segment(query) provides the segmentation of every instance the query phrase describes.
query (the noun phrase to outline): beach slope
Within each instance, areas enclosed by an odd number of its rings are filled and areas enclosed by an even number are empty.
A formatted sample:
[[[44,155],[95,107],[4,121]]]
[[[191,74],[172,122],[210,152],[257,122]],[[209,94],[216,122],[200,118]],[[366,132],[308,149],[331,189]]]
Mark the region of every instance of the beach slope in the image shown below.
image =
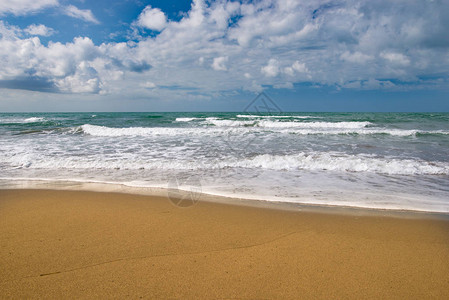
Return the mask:
[[[400,298],[432,298],[449,299],[449,222],[443,218],[395,217],[389,216],[287,211],[204,202],[188,208],[180,208],[173,205],[166,198],[113,193],[39,190],[0,190],[0,297],[69,298],[125,297],[140,298]]]

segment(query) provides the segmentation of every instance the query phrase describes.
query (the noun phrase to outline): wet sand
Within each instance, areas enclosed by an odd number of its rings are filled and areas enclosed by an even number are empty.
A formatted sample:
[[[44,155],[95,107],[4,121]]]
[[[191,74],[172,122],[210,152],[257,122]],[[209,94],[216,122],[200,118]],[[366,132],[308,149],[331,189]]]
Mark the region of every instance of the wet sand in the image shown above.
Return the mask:
[[[425,215],[397,217],[377,215],[364,215],[322,212],[291,211],[203,202],[187,208],[176,207],[165,197],[79,191],[29,190],[0,190],[0,297],[67,298],[129,297],[134,298],[243,298],[432,298],[449,299],[449,220]]]

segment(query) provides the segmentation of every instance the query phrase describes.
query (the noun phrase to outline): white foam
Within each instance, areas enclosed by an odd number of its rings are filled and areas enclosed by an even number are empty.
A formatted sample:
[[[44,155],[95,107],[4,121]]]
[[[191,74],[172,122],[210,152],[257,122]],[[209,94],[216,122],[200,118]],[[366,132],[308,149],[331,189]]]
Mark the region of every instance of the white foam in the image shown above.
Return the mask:
[[[364,128],[372,124],[369,122],[283,122],[267,120],[241,121],[233,120],[224,120],[210,119],[205,121],[210,124],[217,126],[230,127],[253,126],[265,128],[312,128],[329,129],[327,128],[335,129],[342,128],[346,129],[351,128],[353,129]]]
[[[192,136],[198,136],[211,135],[218,136],[229,130],[225,127],[217,128],[191,127],[186,128],[164,127],[138,127],[116,128],[87,124],[71,129],[69,132],[74,133],[83,132],[86,134],[94,136],[112,137],[131,136],[185,136],[183,137]],[[246,133],[246,128],[235,128],[232,133]]]
[[[310,116],[274,116],[252,115],[238,115],[235,117],[240,118],[261,118],[259,119],[267,118],[272,118],[281,119],[286,118],[303,119],[317,118],[321,118],[322,117]]]
[[[314,153],[302,153],[282,156],[265,154],[256,156],[253,158],[241,160],[227,166],[251,168],[260,168],[276,170],[289,170],[293,169],[338,171],[343,172],[365,172],[386,174],[407,175],[438,175],[440,174],[449,175],[449,163],[420,161],[408,159],[384,158],[371,157],[363,155],[350,155],[339,153],[324,153],[316,152]]]
[[[19,151],[10,155],[6,154],[0,158],[0,164],[7,165],[9,169],[20,168],[26,168],[37,169],[41,168],[50,169],[120,169],[134,170],[145,169],[151,170],[155,169],[162,170],[188,170],[234,168],[243,168],[277,170],[298,170],[321,171],[352,172],[372,173],[396,175],[449,175],[449,162],[428,161],[413,159],[403,159],[388,157],[377,157],[365,155],[352,155],[336,152],[304,152],[288,155],[276,155],[264,154],[255,156],[251,158],[238,159],[234,157],[225,159],[206,158],[192,159],[186,158],[184,154],[178,157],[166,159],[162,157],[143,157],[138,153],[131,155],[125,153],[112,156],[95,155],[60,157],[62,156],[47,156],[40,153],[35,153],[24,151]],[[177,150],[172,155],[183,154]]]
[[[201,166],[193,162],[188,162],[180,160],[146,160],[134,158],[132,160],[125,156],[114,158],[116,159],[97,157],[50,157],[34,157],[30,155],[26,155],[22,156],[15,156],[9,159],[2,159],[1,162],[6,162],[13,166],[12,168],[33,169],[50,169],[57,170],[66,169],[71,170],[75,169],[98,170],[102,169],[107,170],[140,170],[144,169],[151,170],[194,170],[199,168]]]
[[[249,132],[272,131],[288,134],[309,135],[330,135],[353,134],[365,135],[384,134],[395,136],[413,136],[417,134],[438,134],[449,135],[449,131],[427,131],[396,129],[374,128],[363,128],[371,123],[367,122],[342,122],[338,123],[318,122],[308,122],[304,123],[288,122],[281,122],[261,121],[258,125],[253,121],[245,121],[217,120],[208,120],[216,126],[210,127],[195,127],[181,128],[159,127],[140,127],[116,128],[86,124],[79,127],[75,127],[66,132],[76,133],[81,131],[88,135],[109,137],[132,136],[197,136],[210,135],[219,136],[229,131],[233,134],[244,134]]]
[[[290,133],[304,135],[311,135],[315,134],[326,135],[335,135],[350,134],[367,135],[384,134],[394,136],[414,136],[417,134],[436,134],[449,135],[449,131],[444,131],[440,130],[434,131],[407,130],[401,129],[371,128],[355,129],[334,129],[330,128],[326,130],[320,129],[311,129],[283,130],[282,132],[286,133]]]
[[[43,117],[29,117],[31,118],[21,119],[10,118],[4,119],[0,119],[0,123],[12,123],[10,124],[32,123],[43,122],[47,120]]]
[[[41,122],[45,120],[45,118],[41,117],[30,117],[32,118],[28,118],[24,120],[24,123],[28,123]]]
[[[283,122],[263,121],[259,121],[257,125],[261,127],[272,128],[316,128],[325,129],[329,128],[334,129],[349,129],[349,128],[353,129],[364,128],[372,124],[369,122]]]
[[[211,124],[218,127],[239,127],[253,125],[257,124],[256,121],[244,121],[228,120],[208,119],[205,121],[209,124]]]
[[[385,134],[395,136],[413,136],[419,133],[431,133],[433,132],[428,132],[413,130],[388,129],[380,128],[375,128],[371,129],[365,128],[315,128],[317,129],[287,128],[289,129],[279,130],[284,133],[289,133],[301,135],[346,135],[351,134],[366,135]],[[279,128],[282,129],[282,127]]]
[[[199,118],[192,117],[190,118],[185,117],[181,118],[176,118],[175,121],[178,122],[189,122],[191,121],[201,119]]]
[[[170,131],[173,129],[165,128],[150,128],[140,127],[118,128],[114,128],[103,126],[92,125],[88,124],[85,124],[79,127],[85,133],[94,136],[114,137],[125,136],[144,136],[156,134],[165,130]]]

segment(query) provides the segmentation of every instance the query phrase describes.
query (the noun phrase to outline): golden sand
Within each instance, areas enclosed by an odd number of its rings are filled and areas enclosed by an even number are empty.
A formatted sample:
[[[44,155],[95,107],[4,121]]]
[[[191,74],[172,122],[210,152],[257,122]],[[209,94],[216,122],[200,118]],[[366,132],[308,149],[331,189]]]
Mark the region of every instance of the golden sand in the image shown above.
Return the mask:
[[[427,218],[407,218],[286,211],[203,202],[189,208],[177,208],[165,198],[111,193],[39,190],[0,190],[0,297],[67,298],[124,298],[236,298],[240,299],[267,298],[428,298],[449,299],[449,222],[443,219]]]

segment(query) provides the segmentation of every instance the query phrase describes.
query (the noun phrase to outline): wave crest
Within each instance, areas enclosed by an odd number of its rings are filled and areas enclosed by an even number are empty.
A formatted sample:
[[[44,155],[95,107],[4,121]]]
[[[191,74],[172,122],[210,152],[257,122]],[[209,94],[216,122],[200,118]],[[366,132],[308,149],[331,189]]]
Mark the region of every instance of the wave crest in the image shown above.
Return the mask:
[[[224,120],[210,119],[205,121],[215,126],[222,127],[245,127],[250,126],[266,128],[320,128],[322,129],[326,128],[334,129],[343,128],[347,129],[350,128],[354,129],[363,128],[373,124],[369,122],[283,122],[267,120],[239,121],[231,120]]]
[[[448,163],[431,162],[407,159],[369,157],[361,155],[346,155],[338,153],[300,153],[294,155],[276,156],[267,154],[259,155],[253,158],[240,161],[233,164],[234,167],[257,168],[280,170],[302,169],[311,171],[320,170],[348,172],[365,172],[395,175],[449,175],[449,167]]]
[[[361,126],[368,126],[368,122],[352,122],[330,123],[325,122],[299,123],[297,124],[311,124],[310,127],[291,127],[288,125],[273,126],[259,127],[250,126],[255,123],[252,121],[238,121],[238,126],[232,126],[237,121],[225,120],[212,120],[213,122],[222,121],[226,121],[226,123],[218,122],[222,126],[177,128],[171,127],[129,127],[117,128],[87,124],[66,131],[72,133],[83,133],[94,136],[114,137],[127,136],[141,136],[164,135],[170,136],[183,135],[192,135],[201,136],[205,134],[210,135],[221,136],[229,132],[233,134],[244,134],[249,132],[272,131],[288,134],[309,135],[349,135],[353,134],[360,135],[382,135],[401,136],[405,137],[419,135],[449,135],[449,132],[440,130],[434,131],[426,131],[398,129],[375,128],[371,127],[367,128]],[[293,123],[291,122],[279,122],[280,124],[285,123]]]

